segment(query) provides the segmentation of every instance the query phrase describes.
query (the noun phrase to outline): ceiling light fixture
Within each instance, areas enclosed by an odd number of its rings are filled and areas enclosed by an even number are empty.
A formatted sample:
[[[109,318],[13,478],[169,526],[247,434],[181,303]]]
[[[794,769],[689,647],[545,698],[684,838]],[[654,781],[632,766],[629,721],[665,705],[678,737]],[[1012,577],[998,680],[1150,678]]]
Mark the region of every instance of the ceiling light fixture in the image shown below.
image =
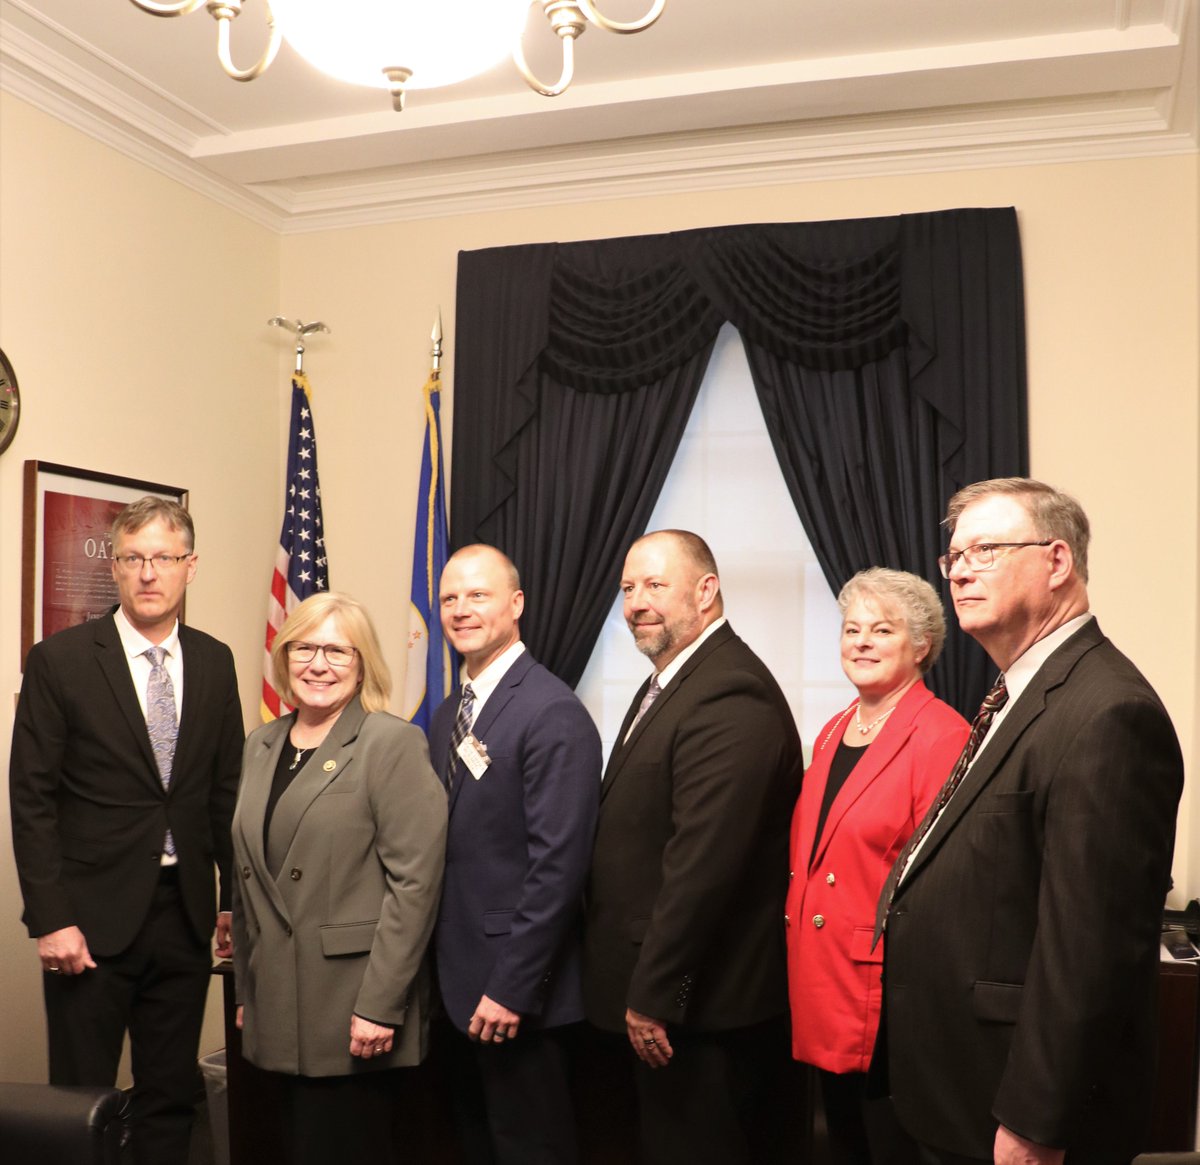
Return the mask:
[[[648,29],[662,14],[667,0],[655,0],[643,18],[628,22],[613,21],[601,14],[591,0],[263,0],[267,29],[267,45],[257,62],[242,70],[233,65],[230,42],[231,23],[241,12],[244,0],[131,0],[137,7],[153,15],[167,17],[187,15],[203,5],[218,24],[218,60],[228,76],[237,81],[252,81],[271,65],[283,39],[315,67],[338,80],[390,90],[395,110],[403,110],[406,90],[451,85],[488,70],[509,53],[528,86],[544,96],[563,94],[574,77],[574,42],[591,25],[621,35]],[[562,69],[558,81],[545,85],[529,68],[520,43],[529,6],[539,6],[562,45]]]

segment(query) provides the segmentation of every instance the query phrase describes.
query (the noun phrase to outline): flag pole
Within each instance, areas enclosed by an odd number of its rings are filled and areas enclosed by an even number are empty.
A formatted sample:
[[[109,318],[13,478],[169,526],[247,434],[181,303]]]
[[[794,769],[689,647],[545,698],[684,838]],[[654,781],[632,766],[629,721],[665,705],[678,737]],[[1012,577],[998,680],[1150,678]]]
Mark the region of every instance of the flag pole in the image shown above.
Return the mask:
[[[440,376],[443,347],[442,319],[439,307],[431,333],[430,370],[422,391],[425,422],[415,528],[405,700],[405,715],[427,731],[433,712],[455,685],[457,657],[445,639],[441,629],[437,586],[448,555],[448,538],[440,418]]]
[[[277,316],[267,320],[268,326],[274,326],[281,327],[291,332],[296,336],[295,347],[295,365],[294,370],[296,374],[303,376],[303,360],[306,349],[305,338],[319,332],[331,334],[331,330],[323,321],[314,321],[306,324],[298,319],[293,321],[281,316]]]
[[[290,710],[275,682],[271,651],[276,636],[290,612],[306,598],[329,587],[314,419],[312,415],[312,389],[303,370],[304,339],[317,332],[329,333],[331,329],[320,320],[308,324],[274,316],[267,324],[284,328],[296,335],[296,369],[291,375],[291,403],[283,516],[269,591],[263,662],[262,694],[260,712],[265,723]]]
[[[442,341],[443,337],[441,312],[439,306],[431,334],[432,347],[431,354],[431,379],[440,380],[440,371],[442,352]]]

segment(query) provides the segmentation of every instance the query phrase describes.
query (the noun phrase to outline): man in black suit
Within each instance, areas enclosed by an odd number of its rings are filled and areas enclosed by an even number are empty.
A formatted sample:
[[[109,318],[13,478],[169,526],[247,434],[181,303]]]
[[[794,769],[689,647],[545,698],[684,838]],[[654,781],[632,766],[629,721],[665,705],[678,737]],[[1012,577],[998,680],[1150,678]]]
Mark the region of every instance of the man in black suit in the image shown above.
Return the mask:
[[[765,666],[725,621],[716,564],[705,541],[688,531],[659,531],[637,540],[628,553],[623,572],[624,613],[637,645],[656,668],[632,702],[605,773],[586,907],[583,1001],[594,1026],[625,1035],[635,1052],[643,1160],[648,1162],[726,1165],[797,1159],[778,1129],[779,1119],[799,1108],[796,1095],[777,1096],[789,1063],[783,914],[789,826],[802,768],[800,743],[787,701]]]
[[[899,859],[879,909],[886,922],[884,1020],[873,1070],[887,1067],[897,1114],[935,1165],[981,1162],[1022,1165],[1126,1165],[1138,1151],[1150,1109],[1160,928],[1171,863],[1183,763],[1171,721],[1148,682],[1102,633],[1087,607],[1088,520],[1076,501],[1041,482],[1015,477],[968,485],[949,504],[950,550],[941,560],[961,627],[978,640],[1002,672],[1007,696],[988,700],[999,708],[960,783],[930,811],[928,832]]]
[[[519,620],[525,603],[516,566],[495,547],[473,544],[452,555],[442,573],[439,592],[442,629],[466,664],[466,683],[437,709],[429,732],[431,756],[448,791],[450,811],[444,886],[435,937],[438,984],[448,1019],[476,1047],[457,1037],[450,1046],[457,1068],[453,1090],[460,1138],[470,1165],[572,1165],[578,1158],[563,1030],[582,1020],[579,937],[581,898],[593,841],[600,781],[601,745],[595,726],[572,689],[534,660],[521,642]],[[467,1103],[481,1085],[483,1106]]]
[[[43,965],[51,1084],[113,1084],[126,1030],[130,1035],[134,1084],[131,1110],[133,1155],[138,1165],[178,1165],[186,1161],[196,1085],[196,1058],[211,967],[211,941],[216,920],[218,955],[230,952],[229,880],[230,826],[240,767],[243,726],[232,656],[227,646],[177,622],[186,590],[196,571],[192,520],[182,506],[149,496],[124,508],[113,523],[111,552],[120,605],[102,619],[64,630],[35,645],[28,657],[14,729],[9,773],[15,859],[25,905],[23,917]],[[214,910],[214,860],[221,870],[221,915]]]

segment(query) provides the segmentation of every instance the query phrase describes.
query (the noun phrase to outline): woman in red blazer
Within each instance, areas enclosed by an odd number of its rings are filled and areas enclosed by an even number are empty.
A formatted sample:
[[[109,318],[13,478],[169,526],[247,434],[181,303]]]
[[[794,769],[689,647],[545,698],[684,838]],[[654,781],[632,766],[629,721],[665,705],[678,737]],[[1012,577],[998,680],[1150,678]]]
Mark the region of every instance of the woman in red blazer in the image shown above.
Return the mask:
[[[859,696],[821,730],[793,817],[791,836],[791,879],[786,909],[788,969],[794,1057],[818,1068],[832,1149],[837,1165],[868,1165],[915,1160],[915,1152],[885,1103],[864,1100],[865,1075],[875,1043],[881,1008],[882,943],[871,950],[878,897],[892,865],[949,774],[970,732],[965,719],[926,689],[921,677],[938,657],[946,632],[941,600],[929,582],[905,572],[872,567],[849,580],[837,598],[843,616],[840,660]]]

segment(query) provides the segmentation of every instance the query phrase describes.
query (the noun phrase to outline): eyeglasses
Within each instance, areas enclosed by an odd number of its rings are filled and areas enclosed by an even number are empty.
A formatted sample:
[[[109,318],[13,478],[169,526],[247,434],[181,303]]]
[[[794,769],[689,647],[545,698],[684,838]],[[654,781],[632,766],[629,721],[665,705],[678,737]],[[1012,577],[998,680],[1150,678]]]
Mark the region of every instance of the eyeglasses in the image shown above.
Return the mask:
[[[152,566],[156,573],[166,573],[176,568],[186,560],[192,557],[192,552],[180,555],[174,555],[163,553],[147,556],[132,554],[114,556],[114,560],[119,569],[129,574],[140,573],[145,563]]]
[[[285,646],[289,659],[298,663],[309,663],[314,660],[318,652],[322,654],[327,665],[334,668],[350,666],[359,652],[353,646],[333,644],[315,644],[297,641],[292,641]]]
[[[1050,546],[1055,539],[1036,541],[988,543],[982,543],[967,547],[959,551],[949,551],[937,560],[943,577],[950,579],[953,568],[960,558],[964,560],[967,568],[975,572],[987,571],[995,567],[995,552],[999,549],[1021,548],[1033,546]]]

